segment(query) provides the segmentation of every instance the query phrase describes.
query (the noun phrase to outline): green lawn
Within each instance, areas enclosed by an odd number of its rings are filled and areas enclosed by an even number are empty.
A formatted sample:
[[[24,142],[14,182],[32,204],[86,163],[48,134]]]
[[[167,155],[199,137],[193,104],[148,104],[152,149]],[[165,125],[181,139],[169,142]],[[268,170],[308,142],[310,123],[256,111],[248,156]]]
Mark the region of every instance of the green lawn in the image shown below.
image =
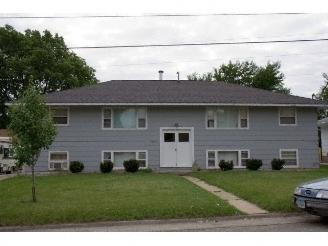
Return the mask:
[[[264,170],[252,171],[246,170],[218,171],[195,172],[190,175],[205,181],[210,184],[217,186],[242,198],[256,204],[260,207],[271,212],[289,212],[298,211],[291,201],[291,197],[296,186],[300,183],[308,181],[317,178],[328,177],[328,166],[320,166],[320,169],[306,170],[281,170],[277,171],[271,170]]]
[[[38,202],[33,204],[31,194],[31,176],[21,175],[0,181],[0,226],[48,224],[53,223],[89,222],[96,221],[152,219],[181,218],[223,216],[243,214],[218,197],[206,191],[177,174],[153,173],[138,172],[134,173],[119,173],[115,172],[110,174],[92,173],[46,175],[36,176],[36,187]],[[298,209],[291,203],[291,197],[297,184],[317,178],[328,176],[328,166],[322,166],[318,169],[308,170],[282,170],[278,171],[268,170],[251,171],[247,170],[219,171],[206,171],[194,172],[189,175],[199,178],[256,204],[266,210],[273,212],[292,212]]]
[[[151,173],[111,173],[107,174],[95,173],[64,174],[54,175],[44,175],[36,177],[36,189],[38,201],[33,204],[31,194],[31,176],[21,175],[0,181],[0,226],[19,225],[29,225],[57,223],[83,222],[117,220],[160,219],[169,218],[223,216],[241,214],[241,212],[230,206],[227,202],[208,192],[182,177],[175,174]]]

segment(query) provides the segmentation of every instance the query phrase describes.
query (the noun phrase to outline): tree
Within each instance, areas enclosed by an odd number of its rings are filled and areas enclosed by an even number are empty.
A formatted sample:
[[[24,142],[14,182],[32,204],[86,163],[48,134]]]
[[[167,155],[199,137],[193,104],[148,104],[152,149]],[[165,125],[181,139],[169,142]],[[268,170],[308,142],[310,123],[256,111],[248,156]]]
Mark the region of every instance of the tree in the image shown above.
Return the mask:
[[[35,187],[35,166],[42,149],[48,149],[57,135],[57,131],[56,126],[53,121],[50,112],[38,90],[31,84],[24,92],[20,100],[14,102],[9,108],[9,113],[10,123],[8,126],[9,133],[11,137],[14,154],[16,161],[16,165],[21,166],[25,164],[31,168],[32,174],[32,197],[34,202],[37,202]]]
[[[259,67],[253,79],[252,86],[252,87],[269,90],[271,91],[282,92],[280,93],[290,94],[290,89],[283,86],[284,74],[278,70],[282,67],[281,66],[280,62],[278,62],[272,63],[268,62],[266,67]]]
[[[213,76],[214,80],[218,81],[222,81],[241,85],[252,86],[252,82],[258,68],[256,64],[253,61],[249,62],[249,61],[232,63],[230,60],[227,65],[223,64],[218,68],[214,68],[213,71]]]
[[[285,87],[283,83],[284,78],[284,74],[279,71],[281,67],[280,62],[276,62],[272,63],[268,62],[266,67],[260,67],[256,65],[253,61],[246,61],[242,62],[238,61],[234,63],[230,61],[228,64],[223,64],[218,68],[213,68],[212,72],[207,72],[201,75],[197,73],[192,74],[187,76],[188,80],[213,81],[221,81],[263,89],[279,92],[287,94],[290,94],[290,89]]]
[[[14,100],[19,98],[23,91],[28,87],[30,77],[34,78],[32,82],[35,87],[39,89],[41,94],[43,94],[97,83],[98,81],[95,76],[95,70],[87,65],[85,61],[67,48],[62,37],[57,34],[53,35],[46,29],[42,34],[36,30],[34,31],[27,29],[24,34],[17,32],[11,25],[5,25],[5,27],[0,27],[0,114],[0,128],[5,128],[8,123],[7,107],[4,102]]]
[[[213,79],[212,73],[210,72],[205,73],[201,75],[199,75],[199,74],[195,72],[195,73],[190,74],[192,75],[187,75],[188,80],[193,81],[212,81]]]
[[[324,83],[324,85],[320,87],[319,92],[317,94],[313,94],[311,98],[321,100],[328,101],[328,75],[325,73],[324,73],[322,74],[325,80]],[[318,118],[319,120],[324,118],[327,117],[328,117],[327,110],[321,109],[318,112]]]

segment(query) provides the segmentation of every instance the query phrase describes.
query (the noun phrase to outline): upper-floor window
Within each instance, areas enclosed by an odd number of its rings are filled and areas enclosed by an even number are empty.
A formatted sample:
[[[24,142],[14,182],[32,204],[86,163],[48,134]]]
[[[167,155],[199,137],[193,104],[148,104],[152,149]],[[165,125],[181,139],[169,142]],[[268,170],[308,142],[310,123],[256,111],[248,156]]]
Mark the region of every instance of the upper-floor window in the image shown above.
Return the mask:
[[[248,128],[249,126],[248,121],[249,123],[248,109],[246,108],[230,108],[226,107],[228,108],[208,108],[206,111],[206,127],[209,128],[227,129],[244,128]]]
[[[296,125],[297,119],[297,113],[295,108],[280,108],[279,111],[279,125]]]
[[[104,108],[103,111],[103,129],[145,129],[147,126],[147,113],[145,108]]]
[[[51,108],[53,121],[57,124],[60,125],[68,125],[69,121],[69,109],[67,108]]]

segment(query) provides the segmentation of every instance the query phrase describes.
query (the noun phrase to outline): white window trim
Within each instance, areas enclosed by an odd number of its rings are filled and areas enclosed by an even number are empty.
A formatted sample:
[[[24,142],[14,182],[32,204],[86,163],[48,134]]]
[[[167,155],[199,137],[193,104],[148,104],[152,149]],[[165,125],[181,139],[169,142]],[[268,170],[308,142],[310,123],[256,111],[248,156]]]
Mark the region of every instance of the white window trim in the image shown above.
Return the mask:
[[[48,154],[49,152],[48,157],[48,169],[51,170],[55,171],[56,170],[69,170],[69,151],[49,151]],[[51,160],[50,158],[52,153],[66,153],[67,157],[67,168],[58,169],[52,168],[50,168],[50,164]]]
[[[218,128],[217,125],[217,118],[216,113],[214,113],[214,127],[208,127],[207,110],[214,110],[214,112],[217,110],[215,109],[224,108],[230,108],[228,107],[208,107],[206,108],[205,109],[205,125],[207,130],[238,130],[249,129],[250,122],[249,119],[249,108],[247,107],[232,107],[238,109],[238,127],[236,128]],[[240,119],[241,121],[240,110],[242,109],[246,109],[247,113],[247,127],[241,127],[241,124]]]
[[[298,119],[297,116],[297,108],[292,108],[292,107],[290,108],[278,108],[278,120],[279,126],[297,126]],[[291,109],[295,110],[295,124],[281,124],[280,121],[281,114],[281,110],[283,110],[284,109]]]
[[[138,156],[140,152],[144,152],[146,153],[145,166],[146,167],[139,167],[140,169],[144,169],[148,168],[148,150],[102,150],[101,158],[101,162],[103,162],[110,159],[104,159],[104,154],[109,152],[111,153],[111,157],[110,161],[115,162],[114,157],[114,153],[121,153],[134,152],[136,155],[136,160],[145,160],[143,159],[138,159]],[[113,170],[121,170],[125,168],[123,167],[116,167],[114,166]]]
[[[250,150],[248,149],[209,149],[211,150],[206,150],[206,169],[220,169],[219,164],[218,166],[219,162],[217,154],[217,152],[221,152],[219,151],[226,152],[238,152],[238,164],[237,166],[234,162],[234,168],[239,169],[239,168],[242,169],[246,168],[246,166],[242,166],[241,160],[242,160],[241,156],[241,152],[248,152],[248,159],[250,159]],[[213,167],[208,166],[208,152],[215,152],[215,166]]]
[[[284,168],[298,168],[299,166],[299,160],[298,149],[280,149],[279,152],[279,158],[282,159],[282,152],[285,151],[295,151],[296,153],[296,165],[284,165]]]
[[[136,127],[134,128],[114,128],[113,125],[114,120],[113,119],[113,109],[116,109],[121,108],[119,107],[103,107],[102,110],[102,114],[101,129],[104,130],[147,130],[148,126],[148,114],[147,109],[146,107],[120,107],[122,108],[132,108],[136,110]],[[111,111],[111,127],[104,127],[104,110],[106,109],[110,109]],[[139,120],[138,113],[138,109],[145,109],[145,127],[139,127],[138,124],[138,118]]]
[[[50,107],[50,111],[58,109],[66,109],[67,111],[67,122],[66,124],[62,124],[54,123],[58,126],[69,126],[70,118],[70,108],[68,107]]]

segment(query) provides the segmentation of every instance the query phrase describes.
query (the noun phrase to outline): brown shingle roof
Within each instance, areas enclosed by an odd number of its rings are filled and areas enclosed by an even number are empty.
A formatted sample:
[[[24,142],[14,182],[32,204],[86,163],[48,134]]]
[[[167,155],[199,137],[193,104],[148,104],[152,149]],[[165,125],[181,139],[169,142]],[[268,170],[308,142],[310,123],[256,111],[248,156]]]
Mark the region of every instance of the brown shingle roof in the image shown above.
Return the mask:
[[[278,105],[286,106],[290,105],[297,106],[325,106],[326,102],[279,93],[222,82],[179,81],[173,80],[114,80],[83,87],[52,93],[46,95],[46,101],[48,105],[131,105],[135,104],[156,105],[164,104],[171,105],[178,105],[182,104],[193,105],[255,105],[259,106]]]
[[[8,133],[6,129],[0,129],[0,137],[8,137]]]

